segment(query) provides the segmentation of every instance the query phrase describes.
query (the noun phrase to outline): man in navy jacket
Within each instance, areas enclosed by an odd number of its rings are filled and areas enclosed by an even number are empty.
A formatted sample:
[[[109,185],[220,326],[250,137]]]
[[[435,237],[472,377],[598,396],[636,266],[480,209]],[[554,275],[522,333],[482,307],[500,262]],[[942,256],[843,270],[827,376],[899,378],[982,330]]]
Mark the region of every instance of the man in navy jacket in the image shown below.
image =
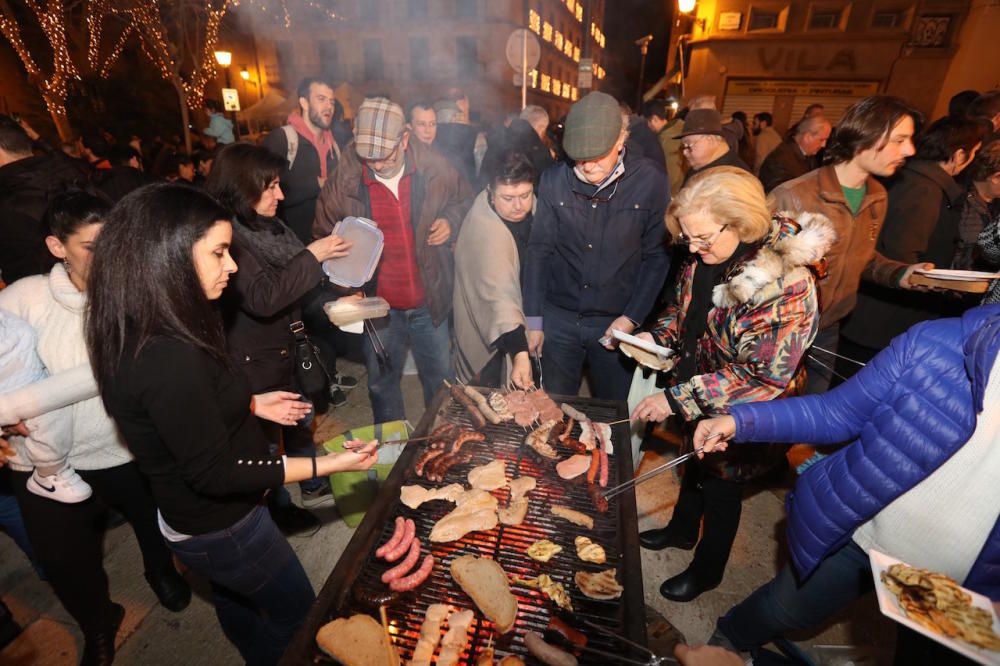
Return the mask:
[[[648,159],[626,152],[627,122],[616,100],[605,93],[592,92],[573,105],[566,121],[563,146],[576,165],[559,164],[543,173],[525,268],[524,307],[529,329],[529,352],[542,355],[544,387],[552,393],[575,395],[579,390],[585,362],[589,364],[595,397],[622,400],[627,398],[632,373],[626,358],[616,351],[614,341],[599,342],[610,337],[612,328],[630,333],[646,319],[663,284],[669,266],[664,216],[670,197],[666,174]]]

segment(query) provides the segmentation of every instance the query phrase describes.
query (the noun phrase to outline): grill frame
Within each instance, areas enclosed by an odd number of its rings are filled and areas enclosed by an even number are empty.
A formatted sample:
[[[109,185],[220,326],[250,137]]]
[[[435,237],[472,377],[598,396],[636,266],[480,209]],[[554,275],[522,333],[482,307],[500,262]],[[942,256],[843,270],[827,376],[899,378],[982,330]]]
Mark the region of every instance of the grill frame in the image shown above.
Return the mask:
[[[424,443],[407,445],[338,561],[280,663],[285,664],[334,663],[317,648],[314,635],[322,625],[334,618],[367,611],[351,598],[354,585],[385,587],[378,578],[390,565],[374,558],[374,549],[389,537],[397,514],[416,520],[418,537],[423,540],[423,553],[433,552],[437,560],[432,577],[418,589],[416,597],[387,606],[389,620],[405,628],[393,638],[405,659],[411,652],[428,603],[449,602],[477,611],[470,629],[472,636],[460,663],[470,663],[492,634],[497,657],[514,653],[535,663],[522,644],[525,629],[543,631],[555,605],[539,592],[511,585],[520,605],[516,629],[501,637],[451,578],[448,569],[452,557],[468,553],[495,558],[509,575],[548,573],[571,594],[577,614],[602,624],[636,643],[646,645],[645,608],[638,537],[638,517],[633,489],[611,500],[609,513],[602,517],[592,508],[584,485],[560,480],[553,467],[539,468],[526,446],[490,451],[490,442],[509,448],[513,439],[523,440],[524,430],[512,424],[486,425],[487,443],[481,443],[471,463],[454,467],[441,483],[433,485],[411,472]],[[467,471],[496,457],[506,458],[509,478],[525,473],[538,477],[538,488],[529,493],[529,514],[522,526],[500,526],[488,532],[472,532],[458,541],[432,545],[428,538],[431,525],[455,507],[450,502],[432,502],[412,511],[399,501],[400,486],[416,483],[441,486],[460,481],[467,486]],[[576,590],[571,571],[599,571],[613,566],[624,589],[621,599],[610,601],[589,600]],[[472,425],[463,408],[453,402],[446,388],[439,389],[412,437],[428,435],[439,415],[466,428]],[[633,474],[628,424],[612,425],[613,454],[610,459],[609,487],[628,481]],[[595,421],[610,422],[628,417],[625,402],[551,394],[553,401],[571,404]],[[562,490],[560,504],[583,510],[596,519],[593,531],[550,516],[548,509],[556,483]],[[562,558],[573,566],[556,568],[555,558],[550,564],[536,563],[521,551],[539,538],[548,538],[563,546]],[[609,561],[602,566],[583,562],[576,557],[572,539],[579,534],[589,536],[606,548]],[[618,653],[628,653],[628,647],[593,631],[589,637],[592,645]],[[599,664],[607,661],[582,654],[580,664]],[[502,505],[508,500],[509,490],[494,491]],[[501,550],[500,545],[515,542],[518,550]]]

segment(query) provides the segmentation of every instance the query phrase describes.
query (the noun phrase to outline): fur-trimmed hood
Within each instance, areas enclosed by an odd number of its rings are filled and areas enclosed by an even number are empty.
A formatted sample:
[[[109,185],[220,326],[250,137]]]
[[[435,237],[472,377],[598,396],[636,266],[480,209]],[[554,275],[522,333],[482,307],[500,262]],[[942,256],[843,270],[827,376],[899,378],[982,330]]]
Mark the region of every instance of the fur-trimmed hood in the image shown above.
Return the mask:
[[[720,308],[729,308],[748,303],[769,285],[821,260],[826,254],[837,237],[832,223],[825,215],[801,212],[795,219],[790,212],[775,213],[772,219],[772,231],[765,243],[744,261],[735,266],[726,280],[713,289],[713,304]]]

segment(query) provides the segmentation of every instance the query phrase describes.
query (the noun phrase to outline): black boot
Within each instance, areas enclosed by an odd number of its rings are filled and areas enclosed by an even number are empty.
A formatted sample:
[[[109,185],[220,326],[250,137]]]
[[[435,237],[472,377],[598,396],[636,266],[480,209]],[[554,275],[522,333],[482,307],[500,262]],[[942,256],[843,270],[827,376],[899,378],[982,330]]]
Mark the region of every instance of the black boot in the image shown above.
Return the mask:
[[[704,499],[699,481],[700,471],[698,465],[689,463],[685,467],[677,503],[670,521],[664,528],[645,531],[639,534],[639,540],[642,547],[652,550],[661,550],[669,547],[690,550],[698,543],[698,534],[704,506]]]
[[[293,504],[285,506],[269,505],[270,514],[275,523],[285,536],[289,536],[301,534],[305,532],[314,531],[320,527],[320,520],[312,513]]]
[[[124,618],[125,610],[121,605],[113,603],[110,612],[109,624],[104,631],[91,635],[85,635],[85,646],[81,661],[79,666],[109,666],[113,663],[115,654],[115,638]]]
[[[182,611],[189,605],[192,593],[189,584],[176,570],[171,560],[159,571],[145,574],[146,579],[162,605],[169,610],[176,613]]]
[[[639,540],[642,547],[651,550],[661,550],[668,547],[689,550],[693,549],[697,543],[697,535],[693,538],[686,537],[679,534],[669,524],[663,528],[645,531],[639,534]]]
[[[681,602],[691,601],[707,591],[716,588],[721,582],[721,577],[713,580],[701,578],[693,565],[685,571],[665,581],[659,588],[661,595],[670,600]]]

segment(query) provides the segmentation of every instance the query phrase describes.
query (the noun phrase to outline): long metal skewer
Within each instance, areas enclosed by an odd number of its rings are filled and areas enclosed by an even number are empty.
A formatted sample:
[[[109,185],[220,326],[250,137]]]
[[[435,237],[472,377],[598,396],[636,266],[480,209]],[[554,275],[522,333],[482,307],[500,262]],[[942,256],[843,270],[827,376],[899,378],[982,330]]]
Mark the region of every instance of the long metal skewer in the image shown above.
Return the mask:
[[[704,447],[698,447],[698,448],[669,462],[664,464],[610,489],[602,494],[606,499],[610,499],[626,491],[647,480],[678,466],[692,457],[704,451]],[[717,433],[707,436],[705,441],[721,437],[723,433]]]

